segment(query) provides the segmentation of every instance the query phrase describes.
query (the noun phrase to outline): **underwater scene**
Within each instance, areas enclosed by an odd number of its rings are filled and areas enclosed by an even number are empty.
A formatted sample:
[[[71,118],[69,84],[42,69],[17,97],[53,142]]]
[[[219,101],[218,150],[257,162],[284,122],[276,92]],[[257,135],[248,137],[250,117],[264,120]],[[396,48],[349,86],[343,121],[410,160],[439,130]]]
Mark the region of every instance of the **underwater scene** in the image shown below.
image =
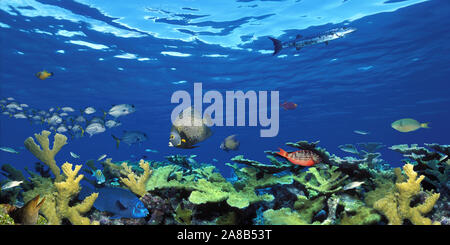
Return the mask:
[[[64,0],[0,0],[0,224],[7,225],[449,225],[450,126],[450,46],[450,0],[176,0],[128,1]]]

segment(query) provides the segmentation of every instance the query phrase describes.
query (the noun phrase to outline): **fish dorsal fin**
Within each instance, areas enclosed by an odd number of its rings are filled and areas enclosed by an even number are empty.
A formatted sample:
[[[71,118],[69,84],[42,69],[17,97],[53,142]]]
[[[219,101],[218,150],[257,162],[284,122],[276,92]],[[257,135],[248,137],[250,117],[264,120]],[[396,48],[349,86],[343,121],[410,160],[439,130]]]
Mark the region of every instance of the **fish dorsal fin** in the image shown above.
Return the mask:
[[[116,201],[116,205],[120,210],[124,210],[128,208],[120,201],[122,200],[118,200]]]
[[[298,34],[296,35],[296,39],[299,39],[303,37],[302,35]]]

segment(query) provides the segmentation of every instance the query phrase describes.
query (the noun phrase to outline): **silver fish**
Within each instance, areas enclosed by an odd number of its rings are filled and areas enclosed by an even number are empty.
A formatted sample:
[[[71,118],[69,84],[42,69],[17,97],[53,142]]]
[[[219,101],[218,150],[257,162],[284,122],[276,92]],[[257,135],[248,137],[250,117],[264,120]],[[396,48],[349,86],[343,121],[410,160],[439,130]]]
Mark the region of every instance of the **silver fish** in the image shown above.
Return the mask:
[[[131,113],[135,112],[135,107],[134,105],[126,104],[121,104],[119,105],[113,105],[113,106],[108,112],[108,114],[116,118],[122,116],[127,115]]]
[[[18,152],[12,148],[8,147],[0,147],[0,151],[1,150],[5,152],[18,154],[20,152]]]
[[[55,130],[59,133],[63,133],[68,131],[68,129],[63,125],[61,125]]]
[[[292,41],[282,42],[280,40],[270,37],[268,38],[272,40],[274,46],[274,50],[273,55],[278,54],[283,48],[295,47],[297,51],[306,46],[322,43],[328,44],[328,42],[337,39],[342,38],[348,34],[357,30],[355,28],[343,27],[344,28],[339,28],[331,30],[321,35],[310,37],[305,38],[300,35],[297,35],[296,39]]]
[[[343,190],[347,190],[357,188],[361,186],[361,185],[365,183],[364,181],[361,182],[355,181],[353,182],[352,182],[348,184],[343,187]]]
[[[65,112],[74,112],[75,110],[71,107],[62,107],[61,110]]]
[[[80,158],[79,155],[76,154],[72,152],[70,152],[70,155],[74,158]]]
[[[105,126],[108,128],[116,127],[121,125],[121,123],[113,120],[109,120],[105,122]]]
[[[92,114],[96,112],[96,110],[92,107],[88,107],[86,108],[82,111],[86,114]]]
[[[104,132],[105,132],[106,129],[105,128],[101,123],[91,123],[86,127],[85,132],[87,132],[90,136]]]
[[[48,124],[54,125],[58,125],[58,124],[62,123],[62,119],[61,117],[57,115],[54,115],[46,120]]]
[[[103,159],[108,155],[106,154],[104,154],[100,156],[97,160],[97,161],[101,161]]]
[[[20,112],[13,115],[13,117],[17,119],[25,119],[28,117],[24,114],[26,113]]]
[[[11,181],[5,184],[1,187],[1,190],[4,190],[16,187],[20,185],[20,184],[24,182],[22,181]]]
[[[364,135],[366,135],[370,133],[366,131],[357,130],[352,131],[357,134]]]

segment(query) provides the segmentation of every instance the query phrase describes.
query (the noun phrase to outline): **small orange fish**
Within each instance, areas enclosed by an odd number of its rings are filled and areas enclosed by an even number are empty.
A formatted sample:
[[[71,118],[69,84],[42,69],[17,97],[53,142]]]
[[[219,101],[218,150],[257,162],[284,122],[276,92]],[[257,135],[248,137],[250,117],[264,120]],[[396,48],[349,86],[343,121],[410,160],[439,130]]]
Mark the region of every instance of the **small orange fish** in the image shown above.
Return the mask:
[[[280,148],[279,147],[280,152],[276,153],[279,155],[286,158],[287,160],[296,165],[305,166],[309,167],[314,165],[320,162],[321,160],[320,156],[313,152],[308,150],[301,150],[293,152],[287,152]]]
[[[280,105],[280,106],[286,110],[292,110],[296,109],[298,105],[296,103],[290,102],[285,102]]]
[[[39,72],[35,74],[37,78],[41,79],[39,80],[44,80],[48,78],[49,77],[53,76],[55,74],[52,72],[48,72],[45,70],[40,72]]]

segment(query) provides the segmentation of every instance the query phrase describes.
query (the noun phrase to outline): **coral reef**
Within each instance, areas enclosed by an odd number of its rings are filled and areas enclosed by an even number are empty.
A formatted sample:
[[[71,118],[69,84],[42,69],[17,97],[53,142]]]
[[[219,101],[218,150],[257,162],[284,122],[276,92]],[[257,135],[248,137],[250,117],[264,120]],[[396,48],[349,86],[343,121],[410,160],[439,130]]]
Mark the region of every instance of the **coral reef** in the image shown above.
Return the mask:
[[[54,158],[55,156],[67,142],[67,137],[61,134],[56,133],[54,137],[53,146],[51,150],[48,136],[52,133],[48,131],[44,130],[39,134],[34,135],[37,141],[39,142],[40,146],[37,145],[32,137],[27,138],[24,143],[26,148],[37,158],[43,162],[44,164],[48,166],[54,175],[56,181],[61,181],[64,176],[61,176],[59,167],[58,167]]]
[[[127,177],[128,178],[123,178],[121,177],[120,179],[131,191],[137,195],[142,197],[143,196],[147,193],[146,188],[146,184],[149,178],[152,171],[150,170],[149,163],[141,159],[139,163],[139,165],[144,171],[143,175],[138,176],[132,171],[131,167],[128,166],[127,163],[122,163],[123,171]]]
[[[310,198],[316,196],[320,194],[328,194],[336,192],[342,190],[343,186],[342,184],[348,177],[347,175],[343,175],[341,172],[337,171],[339,169],[335,166],[330,167],[332,168],[320,170],[314,167],[309,168],[308,171],[302,173],[298,176],[294,176],[294,180],[300,183],[305,186],[308,191]]]
[[[79,170],[81,169],[81,165],[76,165],[72,171],[72,164],[66,162],[61,166],[65,177],[65,180],[53,183],[46,181],[42,183],[32,190],[24,193],[24,199],[35,196],[39,194],[47,199],[41,208],[41,211],[50,224],[54,225],[57,224],[61,224],[63,219],[67,219],[72,224],[82,225],[93,224],[99,224],[95,221],[91,222],[88,218],[81,216],[83,214],[89,211],[98,195],[98,193],[93,193],[80,203],[74,206],[70,206],[69,202],[77,195],[80,190],[79,183],[83,177],[83,175],[78,175]]]
[[[66,161],[59,169],[54,157],[66,143],[67,137],[55,134],[52,150],[49,141],[50,132],[43,131],[34,135],[39,145],[30,136],[25,142],[26,148],[44,163],[35,164],[34,172],[24,169],[31,176],[27,179],[12,165],[6,164],[1,167],[1,174],[12,180],[24,181],[21,186],[0,192],[0,201],[9,203],[0,206],[0,224],[16,224],[9,211],[14,210],[33,199],[45,198],[45,202],[39,204],[40,210],[35,209],[30,224],[38,218],[38,224],[53,224],[152,225],[160,224],[171,225],[207,225],[212,224],[235,225],[328,225],[419,224],[449,224],[450,206],[448,196],[449,185],[450,145],[426,144],[423,148],[416,145],[398,145],[391,148],[404,154],[412,162],[401,169],[388,166],[377,151],[384,147],[382,143],[374,142],[341,145],[341,149],[353,155],[342,157],[332,155],[323,148],[318,147],[319,141],[313,142],[301,141],[285,143],[292,148],[311,151],[320,156],[321,162],[311,167],[294,165],[273,151],[265,151],[268,164],[249,159],[241,155],[231,158],[233,164],[225,163],[233,172],[231,178],[225,178],[216,166],[195,161],[196,155],[170,155],[164,161],[130,160],[112,162],[111,158],[105,159],[97,169],[95,160],[86,160],[84,172],[90,174],[94,170],[102,170],[106,183],[96,185],[96,188],[121,186],[128,189],[139,197],[149,214],[145,217],[112,219],[110,212],[92,208],[99,194],[78,195],[81,190],[80,182],[84,177],[81,173],[81,165],[74,166]],[[44,216],[36,216],[38,211]]]
[[[389,224],[398,225],[403,224],[403,220],[406,219],[410,220],[412,224],[423,225],[438,224],[438,222],[433,222],[428,218],[423,215],[430,212],[440,195],[438,192],[431,195],[421,204],[411,208],[411,203],[413,199],[420,191],[420,184],[425,176],[422,175],[417,178],[417,174],[413,169],[413,165],[409,164],[405,164],[403,169],[408,178],[407,182],[395,183],[396,191],[389,194],[383,198],[378,200],[374,204],[374,208],[383,213],[389,219]]]

